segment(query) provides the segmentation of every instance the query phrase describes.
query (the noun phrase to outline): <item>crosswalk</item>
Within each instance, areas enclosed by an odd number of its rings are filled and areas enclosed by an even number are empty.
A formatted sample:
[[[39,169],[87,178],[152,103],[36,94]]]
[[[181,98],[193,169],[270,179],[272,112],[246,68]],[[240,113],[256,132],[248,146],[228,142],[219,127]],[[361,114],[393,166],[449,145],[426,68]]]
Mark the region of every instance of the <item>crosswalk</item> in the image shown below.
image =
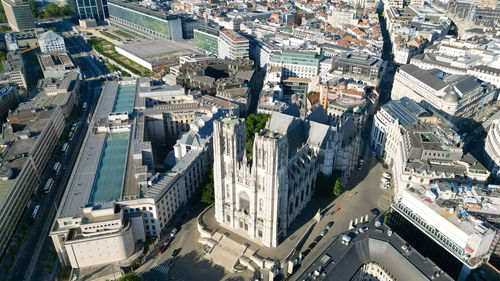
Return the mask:
[[[167,274],[170,268],[170,266],[168,265],[158,265],[153,268],[153,269],[165,274]]]

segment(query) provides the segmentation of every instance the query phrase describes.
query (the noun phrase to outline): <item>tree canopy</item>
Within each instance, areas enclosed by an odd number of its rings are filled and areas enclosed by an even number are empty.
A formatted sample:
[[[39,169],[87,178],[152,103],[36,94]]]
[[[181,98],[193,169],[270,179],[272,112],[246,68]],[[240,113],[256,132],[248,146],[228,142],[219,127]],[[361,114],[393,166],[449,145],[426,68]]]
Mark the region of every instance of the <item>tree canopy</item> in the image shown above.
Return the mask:
[[[247,159],[251,159],[252,155],[253,145],[255,134],[264,128],[268,119],[269,119],[270,115],[261,113],[257,113],[255,114],[251,114],[247,117],[245,121],[246,135],[246,141]]]
[[[139,276],[134,272],[130,272],[126,274],[118,279],[118,281],[142,281],[142,278]]]
[[[201,191],[201,202],[206,204],[208,205],[213,204],[215,200],[214,193],[214,182],[213,173],[213,169],[212,167],[210,171],[207,175],[205,179],[204,184]]]

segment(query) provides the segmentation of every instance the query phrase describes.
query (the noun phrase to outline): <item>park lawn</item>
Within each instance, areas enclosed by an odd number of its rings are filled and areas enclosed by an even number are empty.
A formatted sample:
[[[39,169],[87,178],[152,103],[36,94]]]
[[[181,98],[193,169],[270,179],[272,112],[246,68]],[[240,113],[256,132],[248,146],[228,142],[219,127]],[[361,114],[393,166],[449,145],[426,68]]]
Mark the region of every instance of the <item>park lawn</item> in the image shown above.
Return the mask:
[[[120,65],[135,74],[141,76],[153,76],[153,74],[150,70],[117,53],[115,49],[115,45],[102,38],[94,37],[88,41],[95,50],[99,53],[113,60]]]

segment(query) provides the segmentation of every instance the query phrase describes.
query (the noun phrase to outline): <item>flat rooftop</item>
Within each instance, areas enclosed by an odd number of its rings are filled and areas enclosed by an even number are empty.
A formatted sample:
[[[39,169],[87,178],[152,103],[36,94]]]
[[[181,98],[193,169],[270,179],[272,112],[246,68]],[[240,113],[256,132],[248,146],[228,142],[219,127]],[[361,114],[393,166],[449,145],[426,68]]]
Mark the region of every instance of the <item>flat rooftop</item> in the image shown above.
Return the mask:
[[[171,40],[149,40],[151,41],[139,42],[135,43],[116,46],[117,49],[121,49],[145,60],[150,62],[159,59],[177,56],[192,54],[202,54],[203,52],[195,46],[191,40],[179,40],[175,41]]]
[[[135,85],[122,86],[117,82],[107,82],[101,94],[79,155],[58,214],[58,218],[78,216],[81,207],[86,206],[90,201],[97,202],[116,199],[121,196],[122,182],[123,177],[118,177],[117,173],[122,172],[125,167],[125,163],[117,163],[126,160],[128,144],[128,138],[129,132],[125,133],[126,136],[120,134],[124,133],[97,134],[94,130],[94,124],[100,120],[108,117],[111,112],[120,111],[130,111],[133,106],[134,97],[130,94],[130,90],[135,94]],[[108,174],[112,172],[112,176],[120,180],[119,195],[116,195],[116,183],[114,179],[112,183]],[[113,144],[118,141],[118,145]],[[123,149],[125,143],[125,152]],[[106,162],[104,166],[102,162]]]

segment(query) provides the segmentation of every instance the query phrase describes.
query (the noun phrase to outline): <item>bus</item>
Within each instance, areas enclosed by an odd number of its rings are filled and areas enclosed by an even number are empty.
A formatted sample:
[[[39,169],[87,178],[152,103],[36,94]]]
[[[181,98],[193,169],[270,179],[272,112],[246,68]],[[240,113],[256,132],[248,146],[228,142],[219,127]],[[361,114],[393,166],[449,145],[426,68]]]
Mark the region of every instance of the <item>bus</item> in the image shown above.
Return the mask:
[[[49,178],[46,183],[44,189],[44,191],[46,194],[50,192],[51,189],[54,184],[54,182],[52,178]]]
[[[56,175],[59,171],[61,167],[60,162],[56,162],[53,167],[53,170]]]
[[[40,205],[36,205],[32,213],[32,216],[31,214],[32,219],[36,219],[37,216],[39,211]]]
[[[66,152],[68,149],[69,145],[66,141],[66,144],[65,142],[61,150],[63,153],[67,153]]]
[[[87,102],[84,102],[82,108],[83,109],[85,110],[87,107]]]

